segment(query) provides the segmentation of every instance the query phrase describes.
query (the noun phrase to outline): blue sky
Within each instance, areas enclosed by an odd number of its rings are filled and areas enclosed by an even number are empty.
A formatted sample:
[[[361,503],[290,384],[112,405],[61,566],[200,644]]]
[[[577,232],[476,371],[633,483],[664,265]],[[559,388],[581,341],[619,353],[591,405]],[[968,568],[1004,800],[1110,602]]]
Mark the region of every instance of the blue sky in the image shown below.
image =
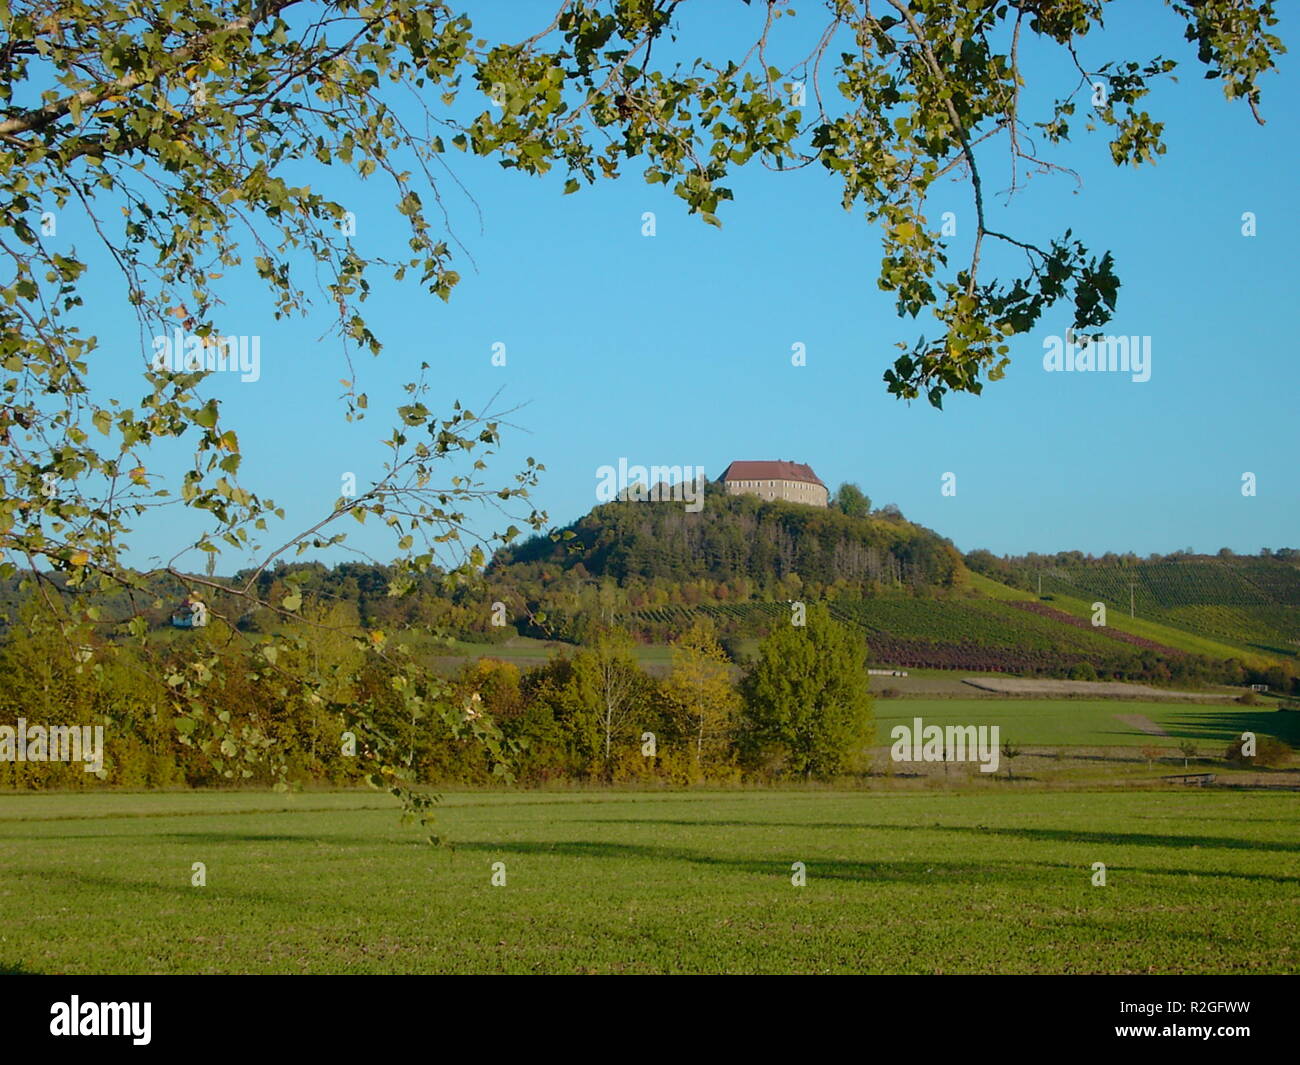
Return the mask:
[[[1016,235],[1045,238],[1070,226],[1094,251],[1113,250],[1124,284],[1110,333],[1152,336],[1152,376],[1143,384],[1116,374],[1047,374],[1042,369],[1043,337],[1066,329],[1065,307],[1016,343],[1009,373],[980,397],[952,396],[942,412],[888,397],[881,376],[899,343],[934,331],[927,318],[900,321],[876,282],[880,239],[861,216],[841,209],[837,184],[818,169],[780,175],[755,166],[736,175],[720,231],[686,215],[676,198],[629,167],[623,178],[562,197],[563,174],[537,180],[453,152],[450,163],[479,206],[445,186],[457,233],[474,258],[448,305],[410,285],[382,284],[367,309],[387,349],[355,363],[372,415],[358,424],[345,424],[338,380],[349,375],[325,318],[275,323],[256,285],[231,278],[227,332],[262,335],[262,379],[253,385],[224,381],[212,387],[246,451],[243,483],[287,507],[286,532],[307,525],[333,504],[344,471],[365,483],[383,461],[389,411],[423,360],[432,366],[431,406],[479,405],[500,389],[502,406],[523,405],[488,476],[504,485],[526,454],[548,466],[535,500],[558,525],[595,505],[596,467],[617,462],[702,465],[712,478],[734,459],[792,459],[809,463],[830,487],[856,480],[877,505],[890,502],[967,550],[1214,551],[1225,545],[1242,552],[1300,543],[1292,328],[1297,282],[1296,149],[1300,133],[1293,57],[1264,82],[1264,128],[1202,75],[1174,14],[1145,3],[1119,5],[1104,39],[1089,43],[1084,55],[1143,58],[1160,52],[1180,60],[1180,83],[1157,89],[1147,107],[1165,123],[1169,152],[1152,168],[1116,170],[1102,134],[1083,136],[1054,157],[1081,171],[1083,187],[1062,176],[1036,178],[994,218]],[[684,48],[714,54],[714,41],[739,41],[756,14],[738,3],[717,4],[689,22]],[[396,237],[388,189],[373,183],[339,187],[355,205],[360,244]],[[138,338],[120,301],[105,294],[88,315],[106,361],[133,356]],[[197,524],[173,520],[138,527],[133,561],[171,556]],[[966,256],[973,215],[967,185],[952,181],[931,197],[932,210],[958,213],[954,263]],[[1031,55],[1029,103],[1072,87],[1071,71]],[[991,146],[980,153],[986,188],[1007,185],[1006,150]],[[540,20],[545,6],[514,5],[499,25],[508,35]],[[385,539],[358,528],[354,542],[387,559],[393,552]],[[90,237],[69,217],[65,239],[85,247]],[[1258,480],[1258,495],[1243,498],[1240,478],[1249,470]],[[1240,235],[1244,211],[1257,215],[1258,236]],[[645,211],[656,213],[657,235],[640,235]],[[957,474],[957,495],[939,492],[945,472]],[[806,345],[807,366],[790,365],[794,343]],[[496,342],[506,344],[506,367],[490,364]],[[985,269],[1017,261],[992,257]]]

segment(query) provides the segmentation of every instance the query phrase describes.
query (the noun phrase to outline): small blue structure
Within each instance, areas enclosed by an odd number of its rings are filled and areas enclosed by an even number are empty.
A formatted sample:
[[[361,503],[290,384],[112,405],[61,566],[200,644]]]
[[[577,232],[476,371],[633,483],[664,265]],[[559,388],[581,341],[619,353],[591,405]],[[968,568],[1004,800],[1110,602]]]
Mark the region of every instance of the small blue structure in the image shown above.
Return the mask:
[[[207,609],[204,603],[195,596],[191,595],[186,598],[181,605],[171,616],[171,623],[173,627],[182,628],[197,628],[206,626],[208,619]]]

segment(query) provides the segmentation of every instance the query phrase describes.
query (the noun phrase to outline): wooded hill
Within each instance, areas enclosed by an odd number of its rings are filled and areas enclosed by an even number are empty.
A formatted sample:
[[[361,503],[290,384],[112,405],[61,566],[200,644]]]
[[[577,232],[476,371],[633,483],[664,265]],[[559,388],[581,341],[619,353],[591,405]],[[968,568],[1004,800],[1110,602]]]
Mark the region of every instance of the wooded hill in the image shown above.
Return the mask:
[[[905,587],[912,590],[953,588],[966,570],[954,545],[933,531],[907,521],[896,511],[877,511],[866,517],[851,517],[833,508],[818,508],[786,502],[765,502],[751,495],[728,495],[718,484],[708,484],[702,509],[689,513],[680,502],[613,502],[597,506],[587,515],[559,531],[559,539],[538,535],[517,546],[498,551],[488,570],[489,579],[511,576],[524,581],[579,569],[584,576],[612,578],[620,584],[635,580],[698,581],[750,581],[758,594],[776,592],[790,575],[797,574],[804,585],[852,584],[867,592]]]

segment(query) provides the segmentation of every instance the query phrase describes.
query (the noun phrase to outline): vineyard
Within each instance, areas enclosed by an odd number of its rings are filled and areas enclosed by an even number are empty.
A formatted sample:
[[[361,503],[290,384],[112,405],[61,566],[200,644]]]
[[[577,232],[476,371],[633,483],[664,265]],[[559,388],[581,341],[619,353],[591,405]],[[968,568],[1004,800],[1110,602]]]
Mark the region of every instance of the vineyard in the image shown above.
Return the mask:
[[[1099,631],[1090,622],[1040,603],[1023,601],[1010,604],[1016,607],[1067,625],[1092,631]],[[1108,637],[1142,649],[1152,651],[1164,655],[1176,656],[1184,654],[1182,650],[1107,626],[1104,631]]]
[[[1054,583],[1068,585],[1077,591],[1097,595],[1114,603],[1128,604],[1131,584],[1138,606],[1169,608],[1204,604],[1247,607],[1280,605],[1300,607],[1300,567],[1266,560],[1199,560],[1193,561],[1164,562],[1123,566],[1086,565],[1050,568],[1042,571],[1044,592]]]
[[[1033,578],[1041,577],[1044,594],[1057,593],[1106,603],[1109,608],[1128,612],[1131,603],[1137,616],[1192,633],[1211,637],[1275,656],[1296,656],[1300,648],[1300,567],[1267,559],[1202,559],[1121,566],[1084,565],[1052,568],[1034,572]]]
[[[1186,657],[1183,652],[1112,629],[1096,629],[1089,624],[1040,604],[1010,602],[981,597],[930,597],[884,596],[867,599],[839,599],[829,604],[834,618],[864,631],[871,665],[1056,675],[1065,675],[1087,662],[1099,675],[1122,676],[1148,675],[1155,657],[1174,659]],[[720,636],[759,637],[791,619],[791,604],[774,602],[663,607],[627,612],[618,621],[644,641],[669,641],[702,616],[711,619]]]
[[[872,666],[946,669],[1048,676],[1090,676],[1157,682],[1268,682],[1280,687],[1289,683],[1291,661],[1300,656],[1300,567],[1278,558],[1189,558],[1125,565],[1059,560],[1057,565],[1016,570],[1012,587],[975,574],[966,593],[839,596],[827,602],[834,617],[864,633]],[[756,639],[791,621],[791,602],[749,601],[690,606],[678,605],[624,611],[617,619],[643,642],[668,643],[702,617],[710,618],[720,638]],[[1113,624],[1093,626],[1092,603],[1107,605]],[[1034,588],[1041,579],[1043,599],[1013,586]],[[1129,619],[1130,593],[1136,618]],[[1278,677],[1261,675],[1282,668]]]
[[[1115,643],[1104,635],[1091,630],[1067,628],[1019,610],[1012,604],[986,599],[928,599],[881,597],[834,604],[831,611],[838,619],[864,628],[876,644],[882,638],[1026,652],[1055,652],[1087,656],[1102,656],[1116,652]]]
[[[1198,605],[1172,609],[1162,613],[1165,623],[1191,631],[1247,644],[1252,647],[1272,654],[1297,655],[1300,651],[1300,608],[1286,606],[1238,608],[1225,606]]]
[[[1239,559],[1226,563],[1244,579],[1248,581],[1272,602],[1283,605],[1300,606],[1300,567],[1255,559]]]
[[[661,642],[673,638],[691,627],[697,617],[705,617],[711,620],[720,635],[762,636],[767,634],[775,623],[788,620],[791,615],[790,604],[774,602],[749,602],[725,604],[710,604],[691,607],[676,605],[664,606],[626,612],[618,617],[618,623],[644,642]]]

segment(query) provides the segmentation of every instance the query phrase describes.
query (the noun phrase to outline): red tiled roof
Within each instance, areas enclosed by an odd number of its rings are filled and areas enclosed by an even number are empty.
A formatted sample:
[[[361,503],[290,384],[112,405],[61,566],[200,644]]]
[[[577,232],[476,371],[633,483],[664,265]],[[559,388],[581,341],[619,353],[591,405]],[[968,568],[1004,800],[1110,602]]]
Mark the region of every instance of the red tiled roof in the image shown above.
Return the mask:
[[[733,461],[719,478],[723,482],[742,480],[779,480],[811,483],[826,487],[807,464],[783,461]]]

